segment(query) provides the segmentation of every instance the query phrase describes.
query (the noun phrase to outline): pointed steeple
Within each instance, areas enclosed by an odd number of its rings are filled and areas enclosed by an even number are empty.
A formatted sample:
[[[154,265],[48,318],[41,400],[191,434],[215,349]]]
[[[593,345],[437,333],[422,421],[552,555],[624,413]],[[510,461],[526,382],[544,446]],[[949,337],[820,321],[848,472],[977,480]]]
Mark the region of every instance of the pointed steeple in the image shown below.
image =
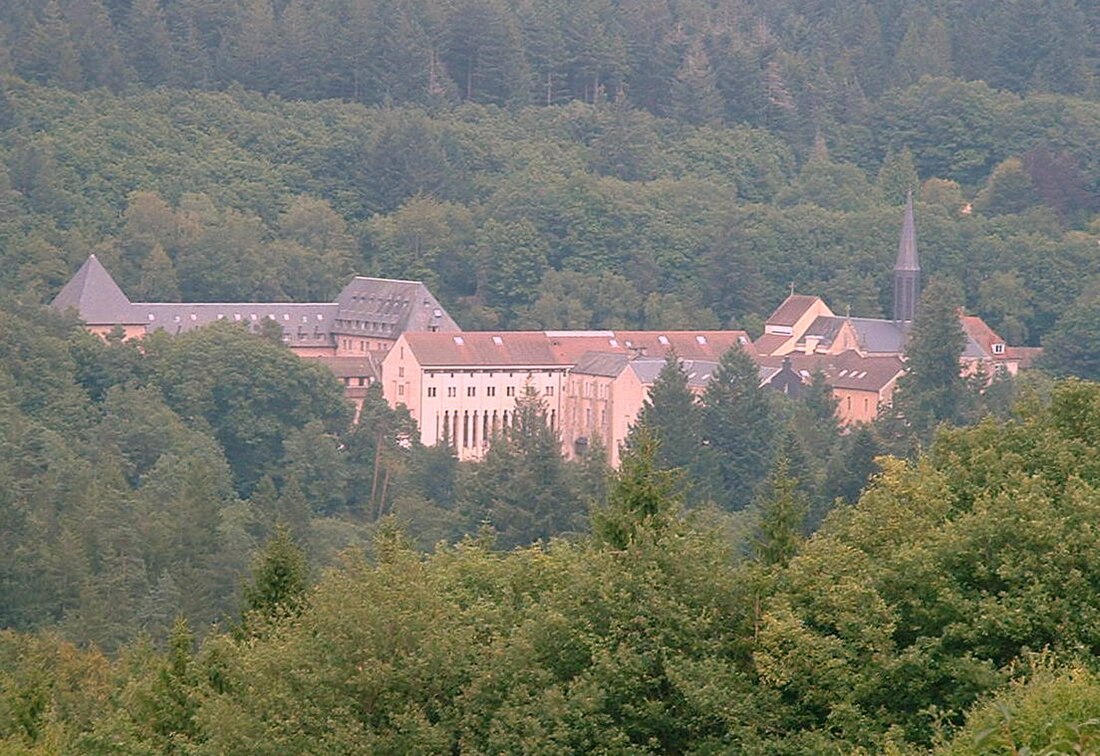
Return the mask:
[[[920,268],[917,250],[912,191],[908,192],[896,262],[894,268],[894,296],[893,319],[899,322],[911,322],[915,316],[920,293]]]
[[[129,322],[131,305],[130,301],[93,253],[52,301],[51,307],[62,311],[73,307],[87,324],[119,324]]]
[[[919,271],[920,269],[917,253],[912,191],[908,191],[903,223],[899,244],[898,253],[894,271]]]

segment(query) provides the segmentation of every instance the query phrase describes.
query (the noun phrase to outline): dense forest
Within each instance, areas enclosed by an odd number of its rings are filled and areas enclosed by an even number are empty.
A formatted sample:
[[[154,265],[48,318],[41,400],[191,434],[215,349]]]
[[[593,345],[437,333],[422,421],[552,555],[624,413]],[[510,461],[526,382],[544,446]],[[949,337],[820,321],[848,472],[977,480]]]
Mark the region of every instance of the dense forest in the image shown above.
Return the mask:
[[[1100,381],[1100,11],[1087,1],[731,0],[7,0],[0,16],[0,750],[33,753],[283,752],[922,753],[1092,751],[1100,744],[1096,542],[1100,391],[1067,375]],[[674,361],[666,365],[614,475],[593,454],[567,463],[535,400],[519,402],[517,427],[477,465],[417,443],[409,415],[372,393],[356,425],[334,377],[273,341],[226,325],[135,344],[94,337],[44,305],[93,251],[134,300],[327,300],[355,273],[424,280],[465,328],[746,328],[754,335],[792,286],[860,316],[887,313],[902,203],[913,189],[925,293],[896,407],[869,426],[842,430],[821,375],[797,401],[759,388],[749,355],[731,351],[698,402]],[[1043,369],[1017,380],[933,369],[958,360],[957,306],[982,316],[1012,344],[1045,346]]]

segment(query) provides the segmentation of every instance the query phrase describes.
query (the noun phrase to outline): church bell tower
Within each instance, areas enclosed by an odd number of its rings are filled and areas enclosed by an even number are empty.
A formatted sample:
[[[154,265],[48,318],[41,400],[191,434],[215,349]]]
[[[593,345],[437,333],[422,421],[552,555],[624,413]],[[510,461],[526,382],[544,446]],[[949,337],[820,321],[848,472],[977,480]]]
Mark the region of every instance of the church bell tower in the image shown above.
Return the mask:
[[[920,295],[920,268],[917,252],[912,192],[910,189],[907,198],[896,263],[894,269],[894,291],[893,320],[900,323],[906,323],[914,320]]]

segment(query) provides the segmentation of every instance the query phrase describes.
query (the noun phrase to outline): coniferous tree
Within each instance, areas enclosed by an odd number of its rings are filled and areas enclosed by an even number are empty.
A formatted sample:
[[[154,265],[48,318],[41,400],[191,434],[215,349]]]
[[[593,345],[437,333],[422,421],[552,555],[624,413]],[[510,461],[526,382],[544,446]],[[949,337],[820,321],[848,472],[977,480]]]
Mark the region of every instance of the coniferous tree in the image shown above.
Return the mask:
[[[700,410],[688,385],[688,380],[674,351],[670,349],[663,366],[645,400],[627,444],[632,444],[636,435],[643,430],[657,440],[655,462],[663,469],[688,469],[698,456],[700,445]]]
[[[256,559],[250,584],[245,587],[243,599],[242,622],[242,631],[246,633],[254,632],[267,623],[298,614],[305,604],[308,585],[308,565],[304,554],[287,527],[280,523],[276,527],[275,532]]]
[[[919,435],[927,436],[940,422],[957,422],[963,409],[965,382],[961,375],[960,359],[966,344],[966,338],[959,320],[961,293],[955,284],[942,280],[934,280],[922,293],[920,306],[909,336],[906,351],[907,372],[899,381],[894,407],[901,413],[909,427]]]
[[[565,533],[578,531],[583,527],[582,516],[583,506],[569,484],[558,433],[549,427],[545,402],[533,392],[518,398],[509,425],[493,438],[484,459],[470,475],[461,494],[462,505],[471,523],[488,522],[499,532],[498,545],[508,548]],[[461,443],[463,436],[460,428],[458,436]]]
[[[662,468],[657,461],[657,453],[660,443],[643,425],[637,430],[632,447],[625,452],[611,485],[605,506],[595,508],[591,514],[593,533],[597,540],[617,549],[626,549],[644,533],[656,537],[673,522],[679,510],[678,480],[683,471]]]
[[[167,83],[171,80],[174,64],[172,57],[173,45],[164,13],[158,0],[132,0],[126,24],[128,35],[126,49],[129,61],[139,79],[149,85],[154,86]]]
[[[913,156],[908,147],[904,147],[900,152],[889,151],[881,166],[877,178],[877,187],[880,194],[887,203],[894,204],[900,204],[904,202],[908,192],[915,191],[919,185],[919,180]]]
[[[775,441],[774,419],[768,396],[759,385],[758,369],[751,357],[739,347],[734,347],[723,356],[703,395],[701,405],[701,450],[693,469],[693,478],[702,488],[701,493],[724,509],[741,510],[755,499],[758,485],[770,469]]]
[[[784,567],[795,554],[803,540],[803,529],[809,510],[809,502],[801,488],[799,480],[793,476],[787,456],[781,453],[777,456],[768,479],[767,489],[760,504],[761,516],[756,546],[756,558],[766,566]]]

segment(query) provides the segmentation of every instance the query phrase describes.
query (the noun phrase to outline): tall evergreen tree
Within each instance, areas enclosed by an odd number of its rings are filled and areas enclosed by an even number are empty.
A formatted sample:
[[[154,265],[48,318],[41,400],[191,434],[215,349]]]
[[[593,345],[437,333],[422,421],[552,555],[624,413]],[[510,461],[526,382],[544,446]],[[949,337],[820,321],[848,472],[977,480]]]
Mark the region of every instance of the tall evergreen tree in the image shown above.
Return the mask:
[[[656,458],[660,442],[642,425],[635,434],[633,446],[624,454],[618,471],[614,476],[605,506],[595,508],[592,513],[593,534],[597,540],[617,549],[625,549],[644,533],[657,535],[671,524],[679,510],[678,479],[682,473],[677,470],[662,469]]]
[[[959,318],[962,295],[958,285],[941,279],[933,281],[923,292],[920,307],[910,333],[906,349],[907,373],[899,380],[895,407],[904,417],[909,427],[919,434],[927,436],[939,422],[957,422],[963,407],[965,382],[960,373],[960,359],[967,342]]]
[[[280,523],[260,554],[256,559],[250,584],[245,587],[242,617],[242,631],[247,634],[262,628],[265,623],[298,614],[304,605],[308,586],[308,565],[304,554],[293,538],[289,529]]]
[[[768,479],[767,489],[760,503],[761,517],[756,546],[756,558],[766,566],[784,567],[795,554],[803,540],[803,529],[809,509],[809,503],[800,485],[800,481],[792,475],[789,461],[783,453],[776,458]]]
[[[771,466],[776,435],[773,414],[768,397],[759,385],[758,368],[750,356],[739,347],[734,347],[723,356],[702,397],[701,422],[702,449],[693,468],[694,480],[711,500],[726,509],[741,510],[755,499],[759,483],[766,477]]]
[[[643,433],[651,435],[657,442],[654,462],[663,469],[689,468],[698,455],[700,446],[700,410],[689,388],[687,378],[674,351],[670,350],[663,366],[645,400],[627,444],[634,444],[636,437]]]
[[[174,66],[172,40],[164,13],[158,0],[133,0],[128,14],[126,26],[128,35],[126,49],[129,61],[140,80],[152,86],[168,83],[171,79]]]
[[[489,450],[463,487],[461,504],[472,524],[486,521],[499,531],[498,545],[508,548],[568,532],[576,532],[583,527],[583,506],[569,484],[558,434],[549,425],[545,403],[535,393],[518,397],[509,425],[491,440]]]

